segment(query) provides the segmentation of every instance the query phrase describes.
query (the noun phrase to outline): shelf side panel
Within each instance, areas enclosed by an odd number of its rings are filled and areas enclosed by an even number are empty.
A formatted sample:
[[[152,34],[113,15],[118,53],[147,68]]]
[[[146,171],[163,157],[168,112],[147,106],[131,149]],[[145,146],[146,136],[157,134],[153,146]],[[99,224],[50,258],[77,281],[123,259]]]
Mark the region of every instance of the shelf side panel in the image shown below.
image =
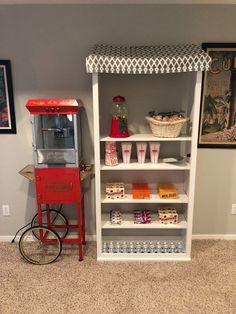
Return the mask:
[[[102,238],[101,231],[101,189],[100,166],[100,136],[99,113],[99,93],[98,78],[98,74],[93,74],[92,76],[93,92],[93,108],[94,130],[94,143],[95,165],[95,193],[96,215],[96,224],[97,246],[97,253],[98,259],[101,252],[101,236]]]
[[[191,253],[192,231],[193,218],[194,196],[195,186],[196,166],[197,152],[198,130],[199,120],[200,104],[201,92],[202,76],[202,72],[198,71],[196,74],[196,80],[194,92],[194,104],[192,108],[192,120],[193,122],[192,127],[192,131],[191,154],[191,167],[189,179],[188,194],[189,201],[188,208],[188,215],[187,219],[188,221],[188,225],[186,237],[186,253],[189,254]]]

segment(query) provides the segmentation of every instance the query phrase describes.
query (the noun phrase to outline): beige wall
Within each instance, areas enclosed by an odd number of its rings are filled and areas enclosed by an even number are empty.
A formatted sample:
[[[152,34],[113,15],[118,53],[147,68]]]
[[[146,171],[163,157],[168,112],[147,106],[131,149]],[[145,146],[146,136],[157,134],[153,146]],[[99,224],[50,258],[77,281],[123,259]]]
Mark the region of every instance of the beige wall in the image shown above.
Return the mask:
[[[77,97],[82,99],[86,105],[86,118],[83,123],[83,132],[86,160],[92,160],[93,156],[92,133],[92,111],[91,76],[85,71],[85,59],[94,43],[105,43],[135,45],[146,45],[186,43],[219,42],[236,42],[235,30],[236,26],[236,6],[177,6],[169,5],[163,6],[153,5],[141,6],[88,6],[77,5],[73,6],[0,6],[0,59],[10,59],[12,64],[17,130],[17,135],[0,135],[0,207],[4,204],[10,204],[11,216],[5,218],[0,214],[0,236],[13,234],[21,226],[28,222],[35,212],[34,186],[16,172],[32,161],[31,134],[29,122],[29,115],[24,106],[29,97]],[[198,154],[194,224],[194,234],[236,234],[236,217],[230,214],[231,203],[236,203],[236,180],[234,174],[236,170],[236,154],[234,150],[218,150],[200,149]],[[95,234],[95,213],[93,195],[93,183],[91,191],[86,193],[87,215],[87,234]]]

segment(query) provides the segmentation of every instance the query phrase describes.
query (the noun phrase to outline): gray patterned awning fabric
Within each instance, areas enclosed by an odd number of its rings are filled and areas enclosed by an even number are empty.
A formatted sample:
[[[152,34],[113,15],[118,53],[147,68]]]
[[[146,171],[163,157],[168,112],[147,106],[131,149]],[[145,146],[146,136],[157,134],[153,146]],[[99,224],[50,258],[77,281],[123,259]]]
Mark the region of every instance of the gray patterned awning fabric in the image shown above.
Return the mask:
[[[167,45],[163,46],[132,46],[128,47],[124,46],[96,45],[89,56],[86,59],[87,72],[92,73],[106,73],[129,74],[149,74],[168,73],[185,72],[209,70],[211,59],[209,55],[198,46],[192,44],[188,45],[179,45],[171,46]]]

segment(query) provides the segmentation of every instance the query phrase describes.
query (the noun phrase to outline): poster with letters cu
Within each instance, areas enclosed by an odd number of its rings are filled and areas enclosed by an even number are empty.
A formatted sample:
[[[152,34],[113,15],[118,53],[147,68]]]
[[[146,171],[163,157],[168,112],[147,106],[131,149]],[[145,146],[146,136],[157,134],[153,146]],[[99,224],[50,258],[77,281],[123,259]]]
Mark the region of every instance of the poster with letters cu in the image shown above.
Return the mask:
[[[201,102],[201,106],[199,128],[199,132],[198,147],[203,148],[236,148],[236,43],[206,43],[201,46],[209,54],[212,60],[210,71],[204,73],[203,78]]]

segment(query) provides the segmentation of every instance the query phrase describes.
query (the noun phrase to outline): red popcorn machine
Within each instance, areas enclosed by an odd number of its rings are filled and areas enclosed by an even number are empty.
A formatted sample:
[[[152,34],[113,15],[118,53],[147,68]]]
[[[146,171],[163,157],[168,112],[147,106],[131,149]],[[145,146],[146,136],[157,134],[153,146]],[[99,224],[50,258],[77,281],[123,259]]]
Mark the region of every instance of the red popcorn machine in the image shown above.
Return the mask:
[[[19,247],[22,256],[28,261],[34,264],[47,264],[56,260],[61,252],[62,246],[62,242],[78,243],[79,249],[79,260],[83,261],[83,244],[85,244],[84,205],[84,199],[81,186],[80,170],[81,156],[81,126],[80,121],[82,105],[81,102],[75,99],[32,99],[27,102],[26,107],[31,112],[31,119],[33,135],[33,145],[37,207],[37,213],[32,222],[31,227],[24,232],[20,238]],[[77,209],[77,223],[73,225],[68,223],[66,218],[61,211],[62,205],[74,203]],[[72,238],[66,236],[70,228],[76,230],[76,236]],[[34,241],[28,241],[33,238]]]

